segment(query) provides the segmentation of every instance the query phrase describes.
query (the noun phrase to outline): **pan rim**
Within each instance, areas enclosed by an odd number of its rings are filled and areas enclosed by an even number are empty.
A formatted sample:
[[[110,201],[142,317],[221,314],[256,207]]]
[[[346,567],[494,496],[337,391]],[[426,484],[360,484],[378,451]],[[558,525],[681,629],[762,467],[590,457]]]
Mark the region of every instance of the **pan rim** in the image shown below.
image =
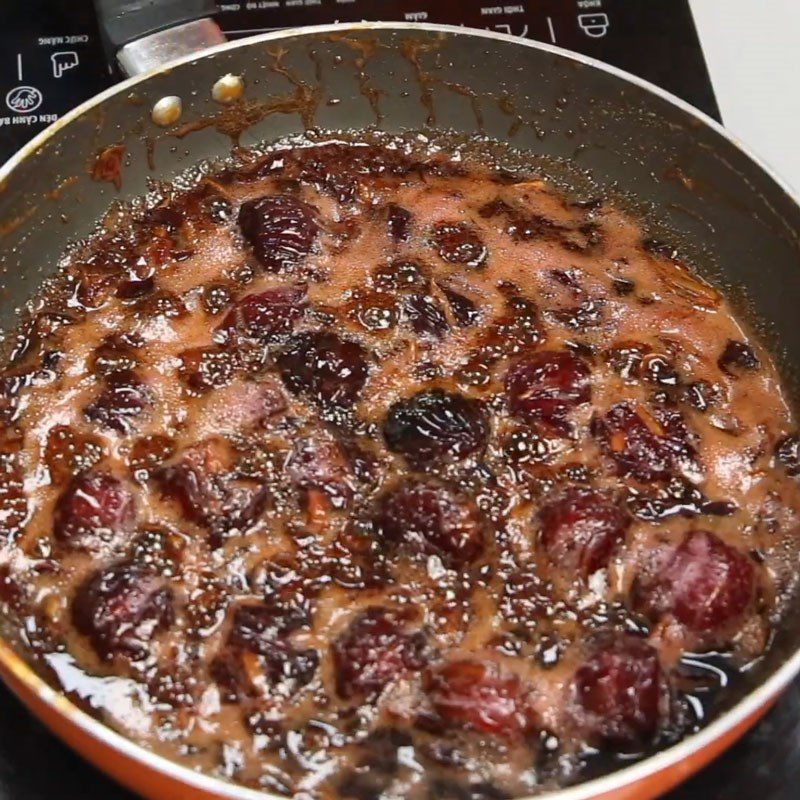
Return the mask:
[[[115,84],[71,110],[40,133],[7,160],[0,168],[0,185],[4,185],[15,169],[32,156],[56,133],[108,99],[174,68],[232,50],[278,39],[334,33],[385,30],[439,33],[498,41],[539,50],[606,73],[653,94],[711,129],[743,154],[799,208],[800,200],[792,187],[751,149],[714,119],[680,98],[642,78],[593,58],[556,46],[496,32],[458,26],[403,22],[364,22],[290,28],[236,40],[176,59],[158,68]],[[604,776],[538,796],[550,800],[587,800],[629,787],[644,779],[667,771],[689,756],[742,727],[776,698],[800,672],[800,651],[799,647],[772,675],[712,722],[668,748]],[[47,682],[4,640],[0,638],[0,661],[15,678],[58,715],[65,717],[84,732],[130,758],[191,787],[233,800],[263,800],[276,795],[251,789],[199,772],[150,750],[85,712]]]

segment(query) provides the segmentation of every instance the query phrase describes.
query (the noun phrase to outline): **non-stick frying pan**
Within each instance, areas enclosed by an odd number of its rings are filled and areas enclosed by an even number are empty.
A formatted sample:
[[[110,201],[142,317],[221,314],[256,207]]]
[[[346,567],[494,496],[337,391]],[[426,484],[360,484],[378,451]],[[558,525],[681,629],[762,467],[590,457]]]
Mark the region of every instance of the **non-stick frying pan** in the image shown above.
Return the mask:
[[[27,145],[0,170],[0,326],[13,326],[17,309],[57,267],[59,256],[71,240],[88,235],[111,202],[146,194],[152,180],[170,180],[203,159],[226,157],[232,148],[231,132],[242,146],[303,133],[309,125],[329,130],[374,128],[392,132],[433,128],[489,137],[539,155],[568,160],[599,185],[622,195],[630,192],[653,227],[669,237],[709,275],[746,303],[785,365],[800,363],[800,247],[800,208],[787,187],[712,120],[654,86],[605,65],[553,47],[491,33],[441,26],[372,23],[291,30],[213,47],[125,81],[75,109]],[[800,597],[786,617],[767,656],[741,680],[707,727],[672,748],[603,777],[551,795],[555,800],[651,798],[671,788],[727,747],[763,714],[800,669]],[[41,720],[92,762],[147,798],[256,798],[264,795],[195,773],[156,756],[111,731],[45,683],[9,645],[0,641],[0,675]],[[209,44],[218,36],[211,23],[193,21],[209,11],[207,2],[146,3],[147,15],[119,14],[119,7],[143,3],[100,3],[110,48],[125,44],[120,61],[130,69],[152,66],[190,46]],[[226,72],[245,77],[249,128],[239,124],[242,106],[225,109],[211,98],[211,86]],[[98,152],[113,145],[123,145],[119,187],[91,176]],[[182,98],[183,115],[173,128],[161,128],[151,121],[152,106],[165,95]],[[129,43],[145,32],[159,32],[175,21],[183,26],[138,45]]]

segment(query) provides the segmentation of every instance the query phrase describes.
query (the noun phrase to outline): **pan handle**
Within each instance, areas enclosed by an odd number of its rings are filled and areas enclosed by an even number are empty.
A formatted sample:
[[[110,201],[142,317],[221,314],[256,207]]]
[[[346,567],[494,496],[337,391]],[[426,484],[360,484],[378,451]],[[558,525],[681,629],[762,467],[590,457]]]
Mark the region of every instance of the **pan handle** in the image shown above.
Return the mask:
[[[127,76],[140,74],[160,66],[174,59],[226,41],[225,37],[211,17],[218,10],[214,0],[94,0],[101,33],[107,51]]]

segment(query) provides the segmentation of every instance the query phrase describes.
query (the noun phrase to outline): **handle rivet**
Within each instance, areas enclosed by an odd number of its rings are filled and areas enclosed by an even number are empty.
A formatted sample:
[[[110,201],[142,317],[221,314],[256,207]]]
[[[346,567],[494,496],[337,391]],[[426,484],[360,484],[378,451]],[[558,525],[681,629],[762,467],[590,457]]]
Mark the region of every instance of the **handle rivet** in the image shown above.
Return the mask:
[[[165,127],[172,125],[181,117],[182,111],[182,102],[180,97],[176,96],[165,96],[155,103],[152,110],[151,117],[154,123],[160,126]]]
[[[214,101],[224,104],[229,104],[239,99],[242,95],[244,91],[244,82],[243,77],[229,73],[216,80],[212,88],[211,94]]]

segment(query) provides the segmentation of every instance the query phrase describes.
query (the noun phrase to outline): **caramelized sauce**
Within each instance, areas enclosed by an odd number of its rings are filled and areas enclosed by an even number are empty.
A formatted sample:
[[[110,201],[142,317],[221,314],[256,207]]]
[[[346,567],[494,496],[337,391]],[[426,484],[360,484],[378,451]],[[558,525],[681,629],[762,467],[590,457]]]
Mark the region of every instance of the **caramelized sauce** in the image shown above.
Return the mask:
[[[500,798],[532,794],[586,778],[607,761],[662,748],[702,723],[733,672],[761,655],[793,585],[798,549],[800,442],[770,357],[739,323],[724,299],[667,246],[645,239],[640,224],[610,202],[574,200],[541,178],[396,141],[276,148],[106,230],[71,254],[59,279],[11,338],[0,380],[0,601],[16,626],[19,646],[51,681],[110,725],[151,749],[213,775],[278,794],[320,797]]]

